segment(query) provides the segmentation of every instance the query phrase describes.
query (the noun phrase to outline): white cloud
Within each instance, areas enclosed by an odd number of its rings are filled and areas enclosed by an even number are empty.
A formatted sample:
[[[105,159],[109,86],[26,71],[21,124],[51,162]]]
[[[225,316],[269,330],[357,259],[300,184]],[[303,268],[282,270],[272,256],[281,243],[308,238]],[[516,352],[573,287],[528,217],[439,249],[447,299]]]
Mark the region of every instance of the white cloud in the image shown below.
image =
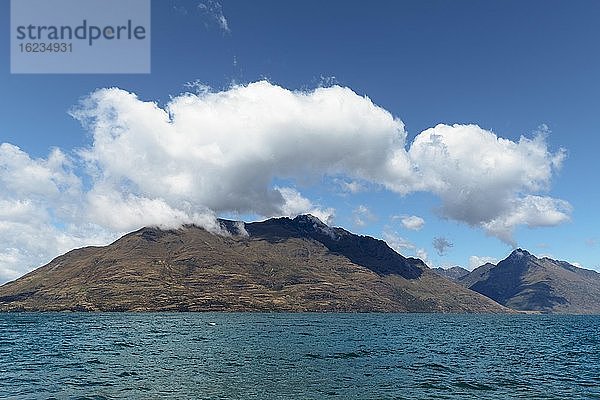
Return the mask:
[[[400,220],[402,224],[406,229],[419,231],[418,230],[422,229],[425,224],[425,220],[423,218],[416,216],[410,216],[402,215],[404,216],[394,217],[394,219],[400,219]]]
[[[416,246],[408,240],[400,236],[397,232],[387,229],[383,230],[383,240],[393,249],[397,252],[404,255],[407,251],[412,253],[416,250]]]
[[[518,142],[503,139],[475,125],[440,125],[420,133],[406,151],[406,134],[402,122],[367,98],[359,96],[349,89],[337,86],[318,88],[310,92],[294,92],[264,81],[215,93],[184,94],[173,98],[165,108],[140,100],[134,95],[119,89],[103,89],[93,93],[73,115],[87,124],[93,134],[93,145],[81,153],[102,186],[146,198],[163,200],[171,209],[194,213],[197,206],[219,213],[229,211],[275,216],[289,209],[282,192],[270,186],[273,179],[303,180],[327,175],[346,177],[345,182],[362,181],[382,185],[401,194],[417,191],[430,191],[442,199],[441,216],[482,228],[488,233],[510,243],[513,229],[520,224],[531,227],[561,224],[569,219],[570,206],[567,202],[538,194],[548,188],[554,171],[559,168],[565,156],[564,151],[549,153],[543,134],[531,139],[522,137]],[[407,223],[416,228],[420,222],[414,218]]]
[[[353,216],[353,221],[356,226],[363,227],[372,222],[376,220],[377,218],[370,210],[366,205],[360,205],[354,209],[352,214]]]
[[[315,205],[308,199],[302,196],[296,189],[288,187],[284,188],[274,187],[281,195],[284,200],[284,203],[281,208],[281,216],[287,216],[294,217],[301,214],[310,214],[316,217],[323,222],[328,225],[332,223],[335,216],[335,210],[332,208],[323,208],[317,205]]]
[[[549,152],[543,134],[530,139],[522,137],[517,143],[500,137],[475,125],[439,125],[420,133],[410,147],[409,155],[422,179],[416,187],[437,194],[442,200],[441,215],[447,218],[465,222],[470,225],[479,227],[507,242],[511,242],[512,232],[517,225],[524,224],[530,227],[556,225],[569,219],[570,205],[565,201],[533,194],[548,189],[554,171],[560,167],[565,157],[565,150],[554,153]]]
[[[486,256],[478,256],[474,255],[469,257],[469,269],[472,270],[481,266],[487,263],[497,264],[498,260],[498,259],[492,257]]]
[[[274,177],[297,180],[338,172],[353,176],[364,175],[378,168],[378,160],[387,158],[390,144],[405,137],[402,124],[386,111],[348,89],[339,87],[319,88],[310,93],[292,92],[263,81],[217,93],[187,94],[174,98],[163,110],[154,103],[141,101],[133,94],[117,89],[103,89],[92,94],[74,113],[93,133],[93,145],[80,153],[101,193],[117,193],[120,197],[153,200],[159,199],[169,206],[168,214],[176,216],[175,210],[191,215],[208,209],[218,213],[225,212],[250,213],[271,216],[313,211],[310,202],[293,192],[271,187]],[[104,212],[98,210],[96,221],[112,217]],[[146,223],[147,215],[139,215],[138,224]],[[97,193],[92,190],[90,202]],[[131,212],[129,219],[140,213]]]
[[[347,182],[350,193],[369,187],[386,188],[402,195],[418,191],[432,192],[441,199],[440,216],[466,223],[509,242],[513,229],[520,224],[532,227],[554,225],[568,221],[571,207],[567,202],[545,195],[554,172],[559,168],[565,156],[564,151],[553,153],[548,150],[544,134],[512,142],[474,125],[440,125],[422,132],[408,146],[403,123],[389,112],[348,88],[337,86],[321,87],[311,91],[292,91],[264,81],[214,92],[204,88],[195,94],[187,93],[174,97],[163,108],[118,88],[100,89],[85,99],[72,113],[92,135],[90,145],[69,157],[57,149],[45,159],[33,159],[13,145],[2,144],[0,148],[0,222],[12,230],[16,222],[28,224],[23,232],[47,232],[45,249],[19,239],[0,248],[5,268],[23,272],[31,268],[33,260],[20,265],[16,259],[41,260],[59,253],[64,247],[91,242],[80,238],[79,226],[86,226],[95,233],[92,237],[108,237],[146,225],[170,227],[193,222],[218,232],[215,216],[222,213],[253,214],[264,216],[291,215],[310,212],[329,224],[336,210],[314,203],[294,187],[295,182],[317,180],[325,176]],[[420,221],[410,216],[406,227],[418,228]],[[290,182],[288,187],[274,187],[274,180]],[[73,163],[85,165],[85,170],[75,174]]]
[[[401,236],[395,231],[391,230],[388,226],[383,231],[382,235],[385,242],[394,250],[398,253],[406,257],[415,257],[421,259],[426,265],[430,266],[431,262],[429,259],[428,254],[426,250],[422,248],[417,248],[417,246],[407,239]]]
[[[189,223],[195,224],[215,233],[224,233],[217,221],[216,215],[210,210],[199,207],[184,207],[180,209],[174,208],[161,198],[150,198],[133,194],[123,194],[112,188],[106,188],[100,185],[90,191],[87,196],[87,217],[92,222],[105,227],[113,231],[124,232],[130,231],[144,225],[149,226],[157,226],[164,229],[173,229]]]
[[[31,159],[29,155],[16,146],[3,142],[0,146],[0,183],[2,187],[2,195],[4,199],[11,197],[21,199],[27,197],[37,201],[44,200],[44,204],[64,196],[72,196],[78,193],[80,185],[80,179],[72,173],[70,160],[58,149],[53,149],[47,159]]]
[[[539,196],[528,195],[520,199],[512,199],[507,203],[512,203],[511,208],[492,220],[480,223],[488,233],[499,238],[508,243],[515,244],[512,238],[512,232],[514,228],[519,225],[524,225],[532,227],[555,226],[570,220],[569,216],[572,210],[571,204],[563,200]]]
[[[170,0],[172,3],[172,9],[179,14],[191,16],[198,16],[206,29],[214,28],[215,26],[225,34],[231,33],[228,21],[224,14],[222,4],[216,0],[203,0],[191,5],[189,0]]]
[[[242,221],[236,221],[234,224],[235,227],[237,231],[236,233],[237,235],[245,237],[249,237],[250,236],[248,232],[245,227],[245,223]]]
[[[339,185],[340,189],[344,192],[354,194],[365,191],[367,190],[365,186],[361,183],[357,181],[348,181],[339,179],[335,179],[334,182]]]
[[[45,220],[32,220],[30,223],[0,221],[0,235],[4,238],[0,247],[0,282],[13,279],[49,261],[58,255],[73,249],[90,245],[104,245],[115,239],[117,235],[93,225],[83,224],[79,226],[69,225],[65,227],[58,227]]]
[[[218,1],[212,0],[204,0],[199,3],[197,7],[200,12],[208,17],[208,19],[213,21],[224,32],[231,33],[228,22],[223,12],[222,5]]]
[[[425,264],[431,268],[432,263],[431,262],[429,259],[427,251],[424,249],[421,248],[417,249],[415,253],[416,257],[422,260]]]
[[[52,150],[47,159],[33,159],[16,146],[4,143],[0,145],[0,238],[0,281],[13,279],[51,259],[59,254],[77,247],[94,244],[104,244],[115,237],[99,227],[79,221],[80,225],[73,225],[72,221],[82,216],[81,180],[72,172],[71,161],[59,150]]]

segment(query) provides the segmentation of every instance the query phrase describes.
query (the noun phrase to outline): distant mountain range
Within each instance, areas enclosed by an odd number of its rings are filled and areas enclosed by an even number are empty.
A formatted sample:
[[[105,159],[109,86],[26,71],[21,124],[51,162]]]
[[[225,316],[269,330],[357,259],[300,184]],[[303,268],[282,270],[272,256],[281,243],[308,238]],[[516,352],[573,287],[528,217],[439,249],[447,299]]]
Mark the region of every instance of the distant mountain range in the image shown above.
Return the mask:
[[[456,266],[448,268],[444,268],[440,267],[434,268],[431,270],[439,275],[450,279],[456,281],[470,273],[470,271],[466,269],[459,266]]]
[[[304,215],[293,219],[281,218],[248,224],[224,220],[219,221],[229,235],[216,235],[194,225],[175,230],[144,228],[129,234],[106,247],[89,247],[71,251],[24,276],[0,287],[0,311],[48,311],[52,310],[107,311],[241,311],[448,312],[479,312],[496,313],[513,312],[493,300],[434,273],[420,259],[406,258],[392,250],[385,242],[366,236],[358,236],[340,228],[331,228],[312,216]]]
[[[465,286],[494,300],[501,304],[516,310],[530,310],[557,313],[583,313],[596,314],[600,313],[600,274],[594,271],[576,267],[566,262],[553,260],[549,258],[538,258],[523,249],[517,249],[511,253],[509,257],[501,261],[496,265],[488,263],[457,279]]]

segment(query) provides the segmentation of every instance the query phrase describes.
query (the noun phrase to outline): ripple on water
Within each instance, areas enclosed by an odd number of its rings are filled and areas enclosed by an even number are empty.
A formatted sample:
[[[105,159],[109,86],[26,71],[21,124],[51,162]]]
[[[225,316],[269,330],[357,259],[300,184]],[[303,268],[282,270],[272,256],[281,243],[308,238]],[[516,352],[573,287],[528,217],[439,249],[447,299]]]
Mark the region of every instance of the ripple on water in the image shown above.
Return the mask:
[[[600,354],[598,350],[600,317],[436,315],[322,314],[30,314],[0,314],[0,398],[21,399],[78,398],[82,399],[157,398],[202,399],[323,399],[507,399],[551,398],[588,399],[600,398]]]

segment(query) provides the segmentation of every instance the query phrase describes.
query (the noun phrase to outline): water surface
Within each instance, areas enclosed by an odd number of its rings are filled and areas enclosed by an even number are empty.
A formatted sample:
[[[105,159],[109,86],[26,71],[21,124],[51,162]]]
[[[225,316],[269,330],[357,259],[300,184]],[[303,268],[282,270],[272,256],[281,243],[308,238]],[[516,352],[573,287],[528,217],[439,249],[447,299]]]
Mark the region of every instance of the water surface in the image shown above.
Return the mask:
[[[0,313],[0,398],[5,399],[164,399],[515,399],[600,399],[600,316],[526,316],[414,314],[270,314],[180,313],[174,314]]]

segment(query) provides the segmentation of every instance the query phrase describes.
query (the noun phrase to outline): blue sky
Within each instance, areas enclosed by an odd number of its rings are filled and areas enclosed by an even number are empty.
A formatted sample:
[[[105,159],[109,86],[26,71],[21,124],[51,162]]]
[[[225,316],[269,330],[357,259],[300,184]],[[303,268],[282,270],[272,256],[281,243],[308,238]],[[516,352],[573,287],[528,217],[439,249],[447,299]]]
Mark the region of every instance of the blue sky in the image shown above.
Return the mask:
[[[142,75],[11,75],[9,57],[9,1],[0,2],[0,22],[5,36],[0,42],[0,142],[17,146],[33,160],[46,160],[53,147],[75,160],[71,170],[85,185],[92,185],[76,150],[91,147],[95,135],[68,113],[85,97],[100,88],[117,87],[163,107],[184,91],[194,91],[185,84],[196,81],[211,87],[213,92],[226,92],[233,86],[265,80],[286,90],[310,92],[316,88],[334,84],[351,89],[359,97],[364,96],[405,124],[407,148],[420,133],[439,124],[474,124],[516,144],[522,135],[532,139],[541,130],[550,156],[564,149],[566,157],[544,182],[548,187],[523,193],[564,200],[570,204],[569,218],[531,228],[525,223],[516,223],[510,241],[442,210],[444,201],[436,190],[413,190],[405,194],[386,188],[380,179],[362,179],[363,190],[353,193],[343,190],[342,184],[357,181],[349,174],[313,174],[307,180],[296,174],[274,177],[269,186],[293,187],[315,206],[336,209],[333,223],[355,232],[393,240],[404,255],[426,255],[431,266],[472,265],[482,259],[502,259],[516,246],[599,270],[600,266],[600,220],[596,209],[600,199],[596,174],[599,143],[597,117],[600,104],[599,2],[593,1],[377,1],[339,1],[321,2],[160,0],[152,2],[152,74]],[[0,258],[9,264],[4,280],[31,269],[36,253],[40,260],[54,256],[51,245],[22,257],[6,245]],[[218,216],[261,218],[261,213],[247,210],[241,212],[218,210]],[[425,223],[419,230],[405,228],[401,217],[419,216]],[[73,222],[54,215],[49,222],[58,229]],[[96,241],[109,238],[119,229],[105,226]],[[440,253],[432,243],[437,238],[453,244]],[[297,154],[310,162],[310,154]]]

